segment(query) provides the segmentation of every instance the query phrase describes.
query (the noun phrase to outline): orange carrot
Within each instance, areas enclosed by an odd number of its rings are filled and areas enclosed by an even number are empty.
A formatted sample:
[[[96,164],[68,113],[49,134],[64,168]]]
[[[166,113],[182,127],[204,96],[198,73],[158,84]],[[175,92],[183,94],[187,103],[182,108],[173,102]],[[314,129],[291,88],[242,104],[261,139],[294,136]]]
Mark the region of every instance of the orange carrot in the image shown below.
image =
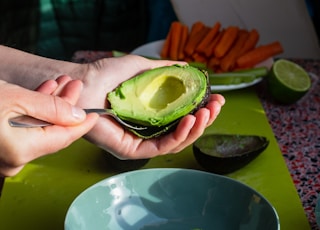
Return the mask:
[[[237,39],[232,47],[229,51],[222,59],[220,65],[221,69],[225,72],[230,71],[234,68],[236,59],[239,55],[239,53],[247,39],[249,35],[249,32],[245,30],[240,30],[238,34],[238,35]]]
[[[192,57],[193,61],[202,63],[206,63],[207,61],[206,57],[199,53],[196,52],[192,54]]]
[[[185,46],[184,51],[187,55],[191,55],[194,51],[196,46],[199,42],[201,38],[198,37],[205,35],[202,33],[204,33],[206,26],[201,22],[197,22],[193,24],[190,32],[188,40]]]
[[[283,52],[284,51],[282,46],[279,41],[275,41],[266,45],[262,45],[246,53],[238,58],[237,57],[236,63],[239,68],[249,67],[253,67],[257,64],[271,57],[279,54]]]
[[[182,25],[180,22],[176,21],[173,21],[171,25],[172,29],[171,42],[170,50],[169,51],[169,55],[170,59],[174,60],[178,60],[179,47],[182,31]]]
[[[182,29],[180,41],[178,56],[178,60],[183,60],[185,55],[184,53],[184,49],[188,38],[188,32],[189,34],[188,27],[186,25],[182,25]]]
[[[221,39],[215,48],[214,53],[215,56],[219,58],[223,57],[228,51],[234,42],[236,40],[239,29],[237,26],[230,26],[228,27],[227,27]]]
[[[207,64],[208,68],[209,68],[215,71],[219,68],[221,67],[219,67],[220,65],[220,59],[214,56],[212,56],[209,60]]]
[[[184,61],[189,63],[194,61],[192,57],[193,56],[185,56],[183,60]]]
[[[211,58],[209,57],[213,56],[214,49],[220,40],[224,33],[224,30],[223,30],[219,32],[214,39],[209,45],[205,51],[205,53],[204,53],[207,58]]]
[[[169,53],[171,42],[172,32],[173,34],[172,29],[173,31],[172,25],[171,25],[168,33],[165,40],[162,48],[160,53],[160,57],[163,59],[169,58]]]
[[[242,55],[247,52],[255,48],[258,42],[260,36],[257,30],[256,29],[252,29],[249,33],[248,39],[247,40],[240,51],[239,54]]]
[[[205,36],[202,41],[198,44],[196,48],[196,52],[201,53],[205,53],[205,52],[209,46],[213,41],[215,37],[218,33],[220,29],[221,25],[221,23],[220,22],[216,22],[212,28],[210,28],[210,30]]]

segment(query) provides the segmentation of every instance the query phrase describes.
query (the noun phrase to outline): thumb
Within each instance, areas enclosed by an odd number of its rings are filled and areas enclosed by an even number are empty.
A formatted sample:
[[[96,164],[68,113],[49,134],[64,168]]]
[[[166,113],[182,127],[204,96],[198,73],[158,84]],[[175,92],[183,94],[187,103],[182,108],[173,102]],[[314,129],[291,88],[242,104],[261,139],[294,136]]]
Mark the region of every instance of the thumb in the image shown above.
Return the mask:
[[[60,96],[44,94],[39,92],[32,91],[28,91],[27,95],[24,94],[20,101],[20,106],[23,107],[24,114],[55,124],[65,126],[78,124],[84,121],[86,117],[85,112],[81,108],[74,106],[80,95],[82,88],[82,83],[78,81],[72,81],[67,84],[59,95]]]
[[[84,121],[86,117],[86,114],[84,110],[71,104],[68,102],[57,96],[50,95],[46,95],[40,94],[42,95],[37,95],[36,101],[33,105],[28,111],[27,115],[49,122],[53,124],[65,126],[75,125],[80,123]]]

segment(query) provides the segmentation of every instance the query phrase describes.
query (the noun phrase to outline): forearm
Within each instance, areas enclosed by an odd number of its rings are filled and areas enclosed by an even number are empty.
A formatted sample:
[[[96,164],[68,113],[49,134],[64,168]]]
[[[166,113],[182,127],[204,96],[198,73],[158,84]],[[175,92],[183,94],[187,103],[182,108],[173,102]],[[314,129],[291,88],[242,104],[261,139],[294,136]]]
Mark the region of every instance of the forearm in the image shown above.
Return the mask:
[[[59,76],[65,74],[69,75],[73,77],[82,78],[80,75],[84,73],[83,68],[86,68],[85,65],[78,64],[70,62],[56,60],[42,57],[0,45],[0,79],[8,82],[22,86],[26,88],[33,89],[37,87],[41,83],[46,80],[51,79],[55,79]]]

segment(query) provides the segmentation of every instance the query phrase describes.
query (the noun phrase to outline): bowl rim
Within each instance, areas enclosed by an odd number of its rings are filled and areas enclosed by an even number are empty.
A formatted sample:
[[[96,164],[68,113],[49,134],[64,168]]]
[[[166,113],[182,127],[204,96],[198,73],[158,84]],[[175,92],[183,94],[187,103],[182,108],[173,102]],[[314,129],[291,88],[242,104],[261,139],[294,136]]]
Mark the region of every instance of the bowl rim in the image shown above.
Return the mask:
[[[276,209],[268,199],[263,195],[255,189],[246,184],[245,183],[225,175],[222,175],[209,172],[196,169],[178,168],[148,168],[144,169],[140,169],[124,172],[108,177],[97,182],[88,187],[76,196],[76,197],[71,203],[68,208],[65,216],[64,225],[66,226],[68,222],[67,223],[69,212],[70,214],[70,210],[82,195],[92,189],[105,183],[110,180],[114,180],[116,178],[121,177],[125,177],[125,176],[130,174],[130,175],[148,172],[154,172],[161,171],[172,172],[172,173],[180,171],[195,173],[200,174],[207,175],[225,180],[227,180],[244,187],[244,188],[249,190],[260,196],[260,198],[264,200],[264,201],[272,210],[277,222],[277,230],[280,230],[280,221],[279,216]]]

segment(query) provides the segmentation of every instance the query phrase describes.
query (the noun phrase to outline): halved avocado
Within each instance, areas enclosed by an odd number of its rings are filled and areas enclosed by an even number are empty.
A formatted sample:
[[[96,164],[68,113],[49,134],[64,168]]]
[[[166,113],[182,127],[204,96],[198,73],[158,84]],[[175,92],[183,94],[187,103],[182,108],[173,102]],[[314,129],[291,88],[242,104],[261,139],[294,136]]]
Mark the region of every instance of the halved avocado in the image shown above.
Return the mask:
[[[259,154],[265,150],[269,143],[266,137],[254,135],[242,135],[234,134],[236,135],[226,134],[209,134],[201,137],[196,140],[193,145],[193,152],[196,159],[199,164],[205,169],[211,172],[219,174],[226,174],[231,173],[245,166],[255,159]]]
[[[188,114],[205,105],[208,99],[210,91],[207,74],[198,69],[188,65],[171,65],[157,68],[143,72],[135,77],[124,82],[113,91],[109,93],[107,98],[113,111],[123,120],[129,123],[139,126],[144,126],[148,128],[142,131],[132,130],[135,134],[144,138],[150,138],[171,130],[175,127],[179,119]]]

